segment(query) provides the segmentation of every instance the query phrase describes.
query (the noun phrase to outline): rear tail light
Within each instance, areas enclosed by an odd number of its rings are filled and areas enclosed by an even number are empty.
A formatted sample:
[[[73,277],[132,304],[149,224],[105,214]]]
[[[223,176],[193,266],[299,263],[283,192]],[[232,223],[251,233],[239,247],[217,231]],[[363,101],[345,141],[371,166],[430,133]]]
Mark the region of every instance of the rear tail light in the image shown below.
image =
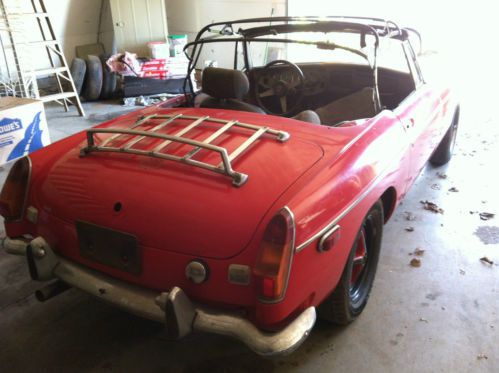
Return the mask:
[[[21,220],[24,214],[29,181],[31,170],[31,160],[27,157],[23,157],[14,163],[11,169],[0,194],[0,214],[4,217],[6,221],[12,221]]]
[[[260,247],[260,249],[254,269],[254,273],[258,290],[259,299],[264,302],[277,302],[283,299],[286,291],[294,251],[295,231],[295,226],[293,214],[286,206],[275,216],[272,219],[267,226]]]

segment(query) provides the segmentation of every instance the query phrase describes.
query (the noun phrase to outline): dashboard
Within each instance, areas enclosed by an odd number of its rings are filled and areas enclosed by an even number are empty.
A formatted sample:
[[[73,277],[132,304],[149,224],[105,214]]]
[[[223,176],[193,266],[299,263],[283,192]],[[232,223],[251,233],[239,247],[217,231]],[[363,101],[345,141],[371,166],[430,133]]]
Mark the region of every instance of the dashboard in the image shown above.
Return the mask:
[[[374,87],[374,78],[372,70],[368,65],[339,64],[335,63],[305,63],[298,65],[304,75],[304,82],[302,87],[303,101],[303,107],[313,109],[326,104],[367,87]],[[385,105],[390,108],[395,106],[411,92],[415,89],[414,82],[410,74],[392,70],[380,68],[378,72],[378,82],[381,99],[385,98]],[[254,95],[259,80],[268,85],[271,80],[277,81],[281,80],[287,82],[297,82],[298,78],[297,73],[285,65],[270,66],[265,72],[263,67],[253,68],[249,73],[250,84]]]

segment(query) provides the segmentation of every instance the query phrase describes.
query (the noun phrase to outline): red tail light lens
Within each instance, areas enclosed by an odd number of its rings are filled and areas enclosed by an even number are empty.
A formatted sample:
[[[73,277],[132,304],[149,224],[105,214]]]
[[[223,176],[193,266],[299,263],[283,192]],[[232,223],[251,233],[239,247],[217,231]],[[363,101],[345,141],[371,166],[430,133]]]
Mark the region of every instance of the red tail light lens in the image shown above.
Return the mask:
[[[15,162],[11,169],[0,194],[0,214],[4,217],[6,221],[13,221],[22,219],[25,207],[31,168],[31,163],[29,157],[24,157]]]
[[[256,277],[259,299],[265,302],[276,302],[283,299],[286,290],[294,252],[295,226],[293,214],[288,208],[283,208],[269,223],[264,234],[254,271]]]

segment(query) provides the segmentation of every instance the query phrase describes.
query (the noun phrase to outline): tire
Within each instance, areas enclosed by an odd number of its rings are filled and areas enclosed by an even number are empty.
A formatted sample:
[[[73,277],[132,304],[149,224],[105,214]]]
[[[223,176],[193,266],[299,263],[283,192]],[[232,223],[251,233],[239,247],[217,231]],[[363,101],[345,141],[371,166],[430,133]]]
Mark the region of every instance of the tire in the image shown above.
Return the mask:
[[[457,134],[459,118],[459,111],[456,111],[451,125],[447,131],[445,135],[436,149],[430,158],[429,162],[434,166],[441,166],[449,162],[452,156],[453,151]]]
[[[101,61],[102,66],[103,76],[102,87],[100,95],[100,99],[107,99],[112,98],[116,90],[117,82],[116,74],[113,73],[109,68],[106,63],[107,59],[111,56],[108,54],[103,54],[99,56]]]
[[[85,60],[84,60],[80,58],[74,58],[71,65],[70,72],[75,85],[76,90],[79,96],[81,94],[87,68]]]
[[[86,61],[87,71],[82,91],[82,96],[88,101],[94,101],[99,99],[102,87],[103,79],[103,75],[102,64],[100,58],[96,56],[92,55],[88,55]]]
[[[353,321],[360,315],[367,303],[373,285],[376,272],[381,245],[383,225],[384,220],[382,202],[378,200],[371,208],[364,219],[355,240],[349,255],[340,280],[335,289],[324,301],[319,307],[318,311],[319,317],[338,325],[345,325]]]

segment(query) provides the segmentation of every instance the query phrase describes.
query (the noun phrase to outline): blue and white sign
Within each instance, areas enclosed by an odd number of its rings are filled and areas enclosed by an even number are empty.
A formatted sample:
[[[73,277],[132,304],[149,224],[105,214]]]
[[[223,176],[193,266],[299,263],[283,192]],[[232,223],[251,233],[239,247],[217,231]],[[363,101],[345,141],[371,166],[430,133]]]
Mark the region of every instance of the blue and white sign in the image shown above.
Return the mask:
[[[21,130],[22,128],[22,124],[20,119],[16,118],[16,119],[5,118],[1,120],[0,121],[0,135],[3,135],[14,131]]]
[[[42,102],[37,100],[9,97],[0,97],[0,164],[6,163],[26,155],[47,145],[50,144],[50,140]]]

